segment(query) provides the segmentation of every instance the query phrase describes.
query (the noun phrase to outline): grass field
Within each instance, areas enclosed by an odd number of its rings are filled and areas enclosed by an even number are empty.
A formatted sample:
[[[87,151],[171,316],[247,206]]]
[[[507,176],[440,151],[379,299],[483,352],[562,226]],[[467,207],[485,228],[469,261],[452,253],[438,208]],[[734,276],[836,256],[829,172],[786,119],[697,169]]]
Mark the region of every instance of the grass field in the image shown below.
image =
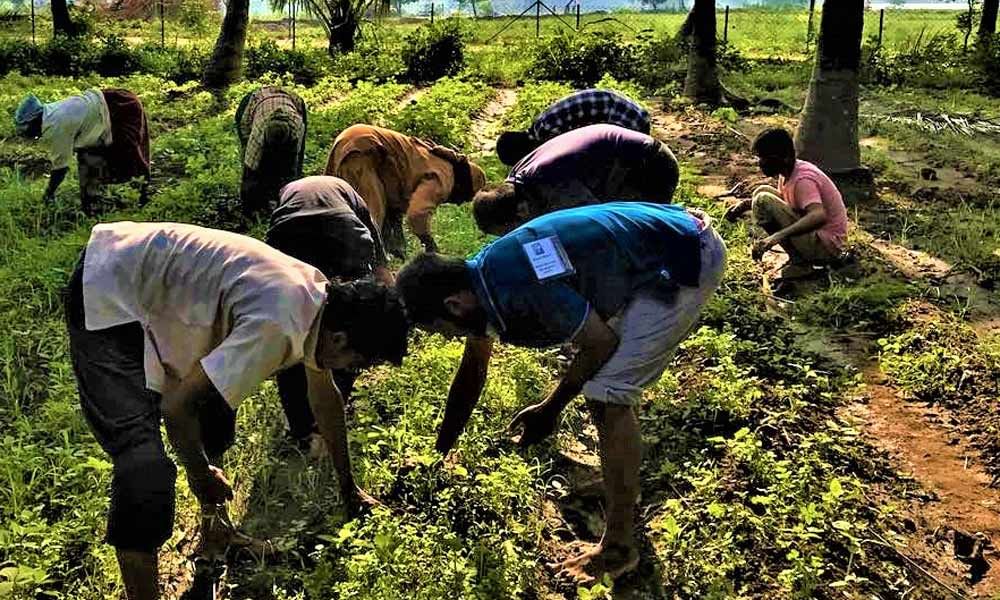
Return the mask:
[[[645,100],[656,116],[655,134],[672,146],[684,167],[678,201],[714,216],[731,252],[726,281],[664,377],[644,396],[641,525],[642,562],[636,575],[579,590],[556,579],[546,562],[568,555],[571,543],[600,536],[601,502],[582,491],[596,475],[596,435],[581,404],[567,409],[556,440],[531,451],[519,451],[502,432],[509,416],[551,387],[560,367],[557,352],[500,347],[483,400],[451,458],[441,463],[432,448],[451,377],[462,354],[459,343],[416,332],[403,368],[366,371],[350,408],[351,443],[359,482],[387,505],[362,519],[348,520],[337,497],[332,465],[302,456],[287,445],[273,382],[266,383],[240,407],[237,445],[227,456],[226,469],[238,489],[233,515],[251,533],[271,539],[278,553],[264,562],[234,556],[222,580],[221,597],[257,599],[520,598],[917,598],[998,597],[1000,586],[993,571],[974,584],[944,530],[1000,535],[990,479],[999,472],[1000,419],[994,405],[1000,377],[1000,344],[992,279],[1000,273],[1000,222],[994,189],[1000,177],[1000,139],[946,131],[932,134],[882,117],[946,113],[998,120],[997,99],[964,89],[864,89],[863,158],[877,172],[878,198],[851,205],[854,267],[807,288],[791,302],[777,300],[760,287],[767,266],[749,260],[749,226],[720,220],[726,204],[713,196],[737,182],[758,177],[745,140],[767,125],[796,125],[795,110],[730,119],[669,98],[650,98],[631,83],[608,82]],[[80,214],[73,173],[50,206],[42,203],[44,154],[13,136],[12,122],[0,118],[0,565],[0,598],[116,599],[122,594],[112,551],[102,541],[111,467],[82,420],[66,348],[60,292],[94,222]],[[61,78],[8,75],[0,79],[0,114],[8,115],[28,90],[48,100],[96,86],[123,86],[139,94],[151,118],[154,192],[145,208],[122,186],[103,220],[178,220],[262,236],[264,224],[242,222],[235,208],[240,170],[232,115],[242,94],[263,82],[293,86],[310,107],[306,173],[319,173],[332,138],[351,123],[375,123],[465,149],[498,181],[505,175],[488,142],[503,127],[521,127],[569,85],[518,80],[516,72],[533,46],[534,24],[520,23],[496,43],[483,43],[502,20],[477,23],[467,72],[429,85],[411,102],[412,85],[327,77],[306,88],[279,74],[235,86],[218,99],[189,83],[180,87],[154,76]],[[748,96],[773,96],[799,107],[807,85],[804,13],[768,14],[733,12],[729,40],[749,56],[789,58],[788,64],[755,63],[747,73],[726,74],[726,83]],[[166,597],[176,598],[190,579],[189,555],[196,530],[196,504],[181,477],[177,522],[162,559]],[[434,233],[444,252],[469,256],[489,240],[474,227],[468,207],[445,206],[434,218]],[[886,44],[903,44],[925,28],[953,28],[953,14],[898,12],[886,17]],[[670,30],[680,15],[616,14],[629,28]],[[500,63],[502,89],[481,79],[483,56]],[[287,42],[282,28],[257,24],[250,43],[267,36]],[[167,37],[211,44],[213,35],[171,29]],[[934,407],[940,423],[909,410],[915,400]],[[919,169],[929,165],[941,175],[938,182],[922,181]],[[151,40],[153,24],[138,24],[132,37]],[[299,40],[322,45],[318,30],[306,28]],[[934,469],[923,469],[924,447],[935,449]],[[416,25],[390,23],[386,40]],[[916,441],[889,426],[909,422]]]

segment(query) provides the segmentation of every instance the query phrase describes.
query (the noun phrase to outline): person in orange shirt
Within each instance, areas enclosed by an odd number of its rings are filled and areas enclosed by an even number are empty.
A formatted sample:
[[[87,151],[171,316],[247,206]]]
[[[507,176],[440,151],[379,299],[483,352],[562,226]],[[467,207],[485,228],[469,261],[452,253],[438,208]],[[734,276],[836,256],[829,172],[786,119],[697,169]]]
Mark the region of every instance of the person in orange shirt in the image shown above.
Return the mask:
[[[431,218],[438,205],[445,203],[460,204],[470,201],[477,192],[484,187],[486,180],[484,171],[464,155],[388,129],[370,125],[354,125],[343,131],[335,140],[328,159],[325,174],[339,177],[347,181],[363,198],[375,223],[381,230],[387,251],[402,258],[406,256],[402,230],[403,216],[413,233],[417,236],[427,252],[437,252],[437,247],[430,230]]]

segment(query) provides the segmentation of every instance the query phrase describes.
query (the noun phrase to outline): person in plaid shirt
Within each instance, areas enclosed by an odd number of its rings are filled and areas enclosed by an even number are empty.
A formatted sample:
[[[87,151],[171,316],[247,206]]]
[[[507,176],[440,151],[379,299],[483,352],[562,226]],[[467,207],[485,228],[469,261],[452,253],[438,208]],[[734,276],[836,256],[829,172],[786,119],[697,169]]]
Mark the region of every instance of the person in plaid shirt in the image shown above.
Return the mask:
[[[496,142],[497,155],[504,164],[513,166],[540,145],[556,136],[587,125],[602,123],[615,125],[649,135],[651,125],[649,113],[639,104],[630,98],[614,91],[599,89],[588,89],[573,93],[557,101],[537,117],[527,131],[512,131],[502,133]]]
[[[305,102],[296,94],[271,86],[265,86],[246,95],[237,109],[235,117],[236,128],[241,145],[241,155],[243,170],[240,198],[244,212],[250,214],[260,211],[272,211],[277,207],[279,190],[286,184],[302,176],[303,161],[307,123]]]

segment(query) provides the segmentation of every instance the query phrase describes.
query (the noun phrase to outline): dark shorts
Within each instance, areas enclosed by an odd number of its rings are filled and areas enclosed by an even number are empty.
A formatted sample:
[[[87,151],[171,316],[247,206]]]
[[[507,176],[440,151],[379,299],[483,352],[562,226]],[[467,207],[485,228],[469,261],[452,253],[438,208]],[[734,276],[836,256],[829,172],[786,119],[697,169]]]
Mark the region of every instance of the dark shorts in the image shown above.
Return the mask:
[[[84,415],[99,444],[112,459],[113,471],[107,532],[107,542],[119,549],[152,552],[170,538],[174,516],[176,467],[166,454],[160,431],[160,395],[146,388],[144,366],[144,333],[139,323],[130,323],[98,331],[86,331],[82,290],[83,260],[82,255],[65,292],[65,308],[73,367],[78,383],[81,404]],[[235,414],[220,397],[208,402],[200,417],[203,438],[208,456],[215,461],[233,443],[235,432]]]

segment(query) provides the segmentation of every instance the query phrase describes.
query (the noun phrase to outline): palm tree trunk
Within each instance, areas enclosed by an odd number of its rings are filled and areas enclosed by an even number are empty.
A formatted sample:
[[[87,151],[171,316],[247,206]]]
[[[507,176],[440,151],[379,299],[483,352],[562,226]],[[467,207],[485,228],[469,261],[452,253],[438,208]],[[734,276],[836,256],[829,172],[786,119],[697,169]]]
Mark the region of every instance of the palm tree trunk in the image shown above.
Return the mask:
[[[1000,4],[1000,0],[984,0],[983,9],[978,34],[978,40],[980,45],[984,47],[989,46],[996,31],[998,12],[998,4]]]
[[[53,23],[53,35],[73,35],[76,31],[70,17],[66,0],[51,0],[50,7]]]
[[[858,141],[859,77],[864,9],[864,0],[824,0],[816,59],[808,92],[796,137],[796,147],[800,158],[814,163],[830,173],[848,172],[860,169],[860,149]]]
[[[249,20],[249,0],[228,0],[227,8],[212,56],[203,76],[202,84],[213,89],[222,89],[239,80],[241,74],[242,60],[246,39]]]
[[[715,0],[695,0],[690,16],[691,28],[691,39],[688,62],[688,69],[685,84],[684,95],[696,102],[717,105],[722,101],[723,93],[719,78],[717,64],[717,53]]]
[[[344,1],[347,9],[341,12],[342,16],[340,21],[331,26],[329,33],[328,53],[332,56],[342,53],[350,52],[354,50],[359,23],[358,18],[349,2]]]

